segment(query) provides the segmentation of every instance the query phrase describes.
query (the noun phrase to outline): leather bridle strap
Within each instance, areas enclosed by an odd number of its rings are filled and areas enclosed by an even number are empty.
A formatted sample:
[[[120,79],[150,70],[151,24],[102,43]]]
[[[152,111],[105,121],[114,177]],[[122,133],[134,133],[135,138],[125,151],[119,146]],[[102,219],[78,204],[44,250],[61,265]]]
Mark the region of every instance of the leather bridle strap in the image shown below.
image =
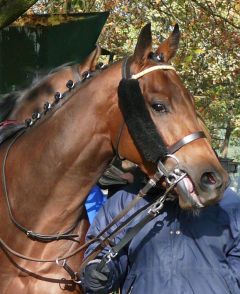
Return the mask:
[[[122,77],[123,79],[127,79],[131,78],[130,67],[130,57],[126,57],[123,59],[122,66]]]
[[[125,121],[123,121],[118,133],[118,135],[116,139],[116,143],[113,146],[115,153],[117,158],[122,161],[126,159],[120,155],[119,152],[119,147],[121,138],[125,125]],[[114,157],[113,161],[115,159]]]
[[[124,119],[123,122],[118,133],[118,135],[116,139],[116,143],[113,145],[116,155],[119,159],[123,161],[126,158],[122,158],[118,151],[121,138],[124,129],[125,123]],[[129,57],[127,57],[123,59],[122,68],[122,77],[123,79],[127,79],[130,78],[130,70],[129,61],[130,63]]]
[[[156,70],[172,70],[176,71],[176,70],[173,66],[164,64],[160,65],[158,65],[150,67],[151,68],[146,68],[146,69],[138,73],[131,76],[132,79],[138,79],[146,74],[147,74]]]
[[[196,140],[202,138],[206,138],[206,136],[204,132],[202,131],[197,131],[199,132],[195,132],[184,137],[171,146],[167,148],[168,152],[168,154],[173,154],[183,147],[183,146]]]

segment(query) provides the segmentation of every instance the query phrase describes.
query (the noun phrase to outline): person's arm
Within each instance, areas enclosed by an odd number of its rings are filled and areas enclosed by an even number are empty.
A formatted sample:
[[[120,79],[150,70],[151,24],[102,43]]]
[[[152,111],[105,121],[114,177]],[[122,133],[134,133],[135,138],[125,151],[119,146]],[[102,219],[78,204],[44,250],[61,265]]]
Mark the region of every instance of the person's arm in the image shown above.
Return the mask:
[[[240,293],[240,209],[235,209],[233,213],[234,217],[231,221],[232,233],[234,240],[233,244],[231,246],[230,250],[228,251],[227,258],[233,274],[235,279],[236,279],[238,292],[239,291]]]
[[[118,287],[126,273],[127,267],[127,256],[124,250],[121,251],[118,256],[111,261],[99,272],[97,267],[99,262],[101,261],[101,257],[105,255],[110,249],[110,247],[106,247],[97,257],[96,259],[88,263],[83,274],[82,278],[84,287],[91,290],[90,294],[91,293],[108,293],[112,291]],[[94,220],[93,224],[91,225],[86,237],[86,241],[87,241],[97,236],[112,220],[123,208],[125,202],[122,198],[128,193],[122,191],[117,193],[111,198],[107,202],[99,211]],[[89,255],[99,243],[95,242],[95,243],[89,246],[85,253],[85,258]],[[114,240],[114,243],[118,243],[123,236],[125,232],[121,232]],[[118,225],[114,225],[111,231],[115,229]]]

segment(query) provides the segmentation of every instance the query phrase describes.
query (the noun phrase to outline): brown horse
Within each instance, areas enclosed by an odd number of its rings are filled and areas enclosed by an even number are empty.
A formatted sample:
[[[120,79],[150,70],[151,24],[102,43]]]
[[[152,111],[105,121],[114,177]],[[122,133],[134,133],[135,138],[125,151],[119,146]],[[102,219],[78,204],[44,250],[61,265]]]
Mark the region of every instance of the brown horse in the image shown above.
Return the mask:
[[[116,153],[139,165],[149,176],[154,175],[159,158],[168,170],[174,170],[177,162],[178,169],[187,173],[186,177],[181,181],[186,191],[186,195],[180,191],[179,202],[182,208],[188,209],[205,206],[218,201],[222,196],[227,180],[227,175],[221,166],[207,140],[199,131],[201,127],[198,122],[192,98],[172,66],[167,63],[174,55],[178,46],[179,32],[177,25],[166,43],[159,47],[157,53],[153,54],[150,24],[141,30],[133,56],[112,65],[67,92],[52,105],[44,109],[40,119],[35,118],[32,124],[18,133],[16,137],[5,142],[0,149],[0,159],[2,163],[1,175],[2,179],[0,211],[1,218],[0,227],[0,241],[2,249],[0,257],[0,294],[21,293],[57,294],[64,292],[80,292],[69,280],[69,273],[60,265],[66,265],[59,261],[61,257],[69,254],[83,242],[84,222],[85,215],[80,212],[86,196]],[[67,258],[67,266],[77,271],[82,261],[82,253]],[[47,261],[42,263],[25,260],[24,256]],[[15,256],[18,251],[19,258]]]
[[[66,81],[71,80],[75,83],[79,82],[82,78],[82,74],[89,71],[94,71],[96,67],[99,57],[101,54],[101,48],[97,45],[95,50],[93,50],[85,60],[80,64],[64,65],[51,71],[49,74],[40,79],[38,79],[32,84],[31,88],[23,91],[19,91],[13,92],[9,94],[3,95],[0,101],[0,117],[2,121],[6,119],[15,120],[22,122],[26,119],[30,117],[34,113],[40,112],[42,108],[44,103],[48,101],[51,103],[54,101],[54,96],[56,92],[65,92],[67,88],[66,87]]]

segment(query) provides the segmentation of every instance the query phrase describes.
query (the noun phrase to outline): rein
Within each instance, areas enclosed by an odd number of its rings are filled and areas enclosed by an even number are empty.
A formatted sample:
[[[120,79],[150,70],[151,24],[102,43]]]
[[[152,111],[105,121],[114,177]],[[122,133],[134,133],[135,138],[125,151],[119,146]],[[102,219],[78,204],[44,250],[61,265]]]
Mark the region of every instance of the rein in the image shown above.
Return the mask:
[[[18,138],[25,133],[26,129],[24,129],[15,136],[8,146],[5,155],[3,159],[2,170],[2,180],[4,196],[7,204],[7,207],[10,219],[19,230],[26,234],[26,236],[35,241],[44,242],[50,242],[59,240],[64,239],[71,240],[79,236],[76,234],[71,234],[71,233],[76,227],[78,223],[78,222],[70,227],[69,229],[62,233],[59,233],[55,235],[48,235],[44,234],[36,233],[30,230],[23,226],[18,222],[17,221],[13,215],[12,210],[10,203],[9,198],[7,187],[6,176],[6,162],[11,148]]]

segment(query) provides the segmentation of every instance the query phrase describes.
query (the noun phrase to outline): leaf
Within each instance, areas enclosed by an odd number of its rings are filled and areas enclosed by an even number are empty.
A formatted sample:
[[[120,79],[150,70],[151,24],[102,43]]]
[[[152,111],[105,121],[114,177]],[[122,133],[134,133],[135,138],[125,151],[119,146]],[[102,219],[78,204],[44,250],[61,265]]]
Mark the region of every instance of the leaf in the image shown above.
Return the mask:
[[[193,57],[193,55],[189,55],[184,58],[184,62],[189,63],[192,61]]]
[[[194,53],[198,55],[201,54],[203,54],[205,51],[202,49],[198,48],[194,50]]]

